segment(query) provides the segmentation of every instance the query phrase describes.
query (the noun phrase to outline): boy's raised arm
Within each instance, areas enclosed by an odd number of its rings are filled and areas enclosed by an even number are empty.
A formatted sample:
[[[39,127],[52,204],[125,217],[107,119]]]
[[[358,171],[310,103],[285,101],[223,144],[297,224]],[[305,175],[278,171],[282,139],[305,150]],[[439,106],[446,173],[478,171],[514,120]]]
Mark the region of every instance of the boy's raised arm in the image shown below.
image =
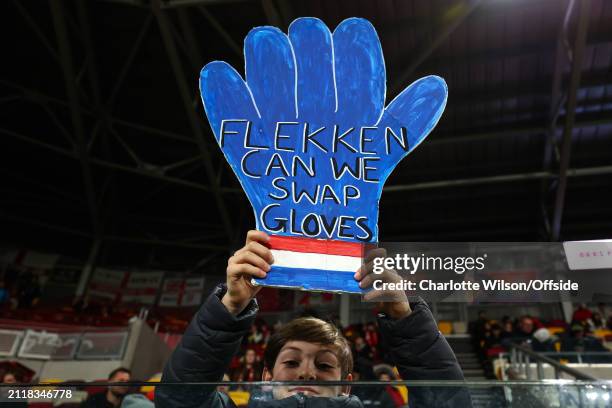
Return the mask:
[[[380,290],[368,290],[362,300],[374,302],[382,312],[379,316],[378,321],[382,337],[391,353],[392,361],[397,367],[403,380],[410,381],[428,380],[433,381],[456,380],[464,380],[463,373],[449,344],[439,331],[434,318],[426,303],[420,299],[410,303],[403,290],[384,291]],[[410,407],[454,407],[467,408],[471,407],[471,399],[466,387],[410,387],[409,400]],[[381,274],[374,274],[372,266],[374,258],[386,256],[386,250],[379,248],[372,251],[366,256],[364,264],[355,275],[355,279],[359,281],[362,289],[372,288],[374,280],[380,280],[384,282],[396,282],[401,279],[394,270],[386,270]]]
[[[164,369],[162,382],[174,382],[189,383],[221,381],[230,364],[233,357],[239,350],[243,336],[248,332],[255,318],[258,308],[254,298],[260,288],[251,284],[251,277],[264,277],[272,260],[270,251],[263,245],[267,239],[267,234],[256,231],[250,231],[245,246],[236,252],[228,261],[226,285],[219,285],[204,303],[187,328],[179,344],[172,354]],[[180,385],[176,386],[159,386],[156,390],[156,406],[165,407],[195,407],[204,406],[209,398],[222,398],[214,392],[215,387],[189,386]]]

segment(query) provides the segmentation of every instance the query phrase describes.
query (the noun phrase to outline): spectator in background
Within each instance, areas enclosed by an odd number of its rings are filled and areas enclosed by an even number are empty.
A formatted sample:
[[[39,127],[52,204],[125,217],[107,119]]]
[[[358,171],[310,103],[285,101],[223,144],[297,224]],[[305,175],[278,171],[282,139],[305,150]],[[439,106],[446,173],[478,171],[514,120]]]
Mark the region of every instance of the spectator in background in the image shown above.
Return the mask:
[[[571,333],[569,336],[565,337],[562,343],[562,351],[571,352],[602,352],[609,351],[603,345],[600,340],[592,336],[586,335],[584,326],[578,323],[574,323],[571,328]],[[609,362],[609,356],[587,356],[582,356],[582,361],[585,363],[605,363]],[[570,362],[576,362],[578,361],[577,357],[571,356],[568,358]]]
[[[489,320],[487,316],[485,311],[480,311],[478,314],[478,318],[474,324],[474,332],[477,337],[477,338],[482,339],[485,337],[486,332],[488,329]]]
[[[473,345],[475,349],[483,351],[484,349],[484,343],[487,337],[487,333],[490,329],[489,325],[489,321],[486,315],[485,311],[479,311],[477,320],[470,322],[469,327],[469,331],[472,335],[472,339]]]
[[[528,316],[524,316],[520,318],[520,319],[517,327],[514,334],[514,339],[521,342],[529,340],[532,336],[535,330],[535,326],[534,322],[532,318]]]
[[[510,341],[510,340],[513,336],[514,332],[514,329],[513,322],[509,319],[505,321],[503,321],[502,328],[502,333],[501,335],[503,339],[503,342]]]
[[[13,399],[9,398],[9,391],[12,388],[6,387],[0,387],[0,406],[10,408],[10,407],[17,408],[27,408],[28,404],[27,400]],[[16,371],[9,370],[4,372],[1,376],[1,382],[4,384],[17,384],[23,381],[22,380],[19,375]]]
[[[23,308],[28,309],[36,305],[40,299],[41,293],[40,284],[39,286],[38,276],[28,273],[23,279],[20,283],[19,287],[18,302],[19,308]]]
[[[495,347],[501,347],[504,338],[501,326],[497,324],[492,324],[490,331],[486,332],[484,343],[484,348],[489,349]]]
[[[13,311],[17,310],[19,306],[19,302],[18,298],[19,292],[17,286],[12,286],[9,290],[9,306],[11,311]]]
[[[271,331],[269,326],[268,326],[266,322],[262,322],[261,327],[260,325],[260,330],[262,334],[263,338],[263,344],[267,344],[271,335]]]
[[[354,353],[356,359],[363,358],[363,359],[372,360],[372,355],[371,350],[365,340],[362,336],[359,336],[354,339]]]
[[[603,318],[601,313],[599,312],[594,312],[590,321],[591,330],[596,330],[605,329],[606,327],[606,323]]]
[[[17,381],[18,376],[15,372],[11,371],[6,371],[2,376],[2,380],[1,382],[5,384],[15,384],[19,382],[18,379]]]
[[[390,365],[385,364],[381,364],[376,367],[374,373],[377,379],[382,382],[386,382],[395,381],[399,380],[399,379],[394,370]],[[391,385],[387,385],[385,389],[394,402],[395,407],[401,407],[405,405],[405,400],[401,393],[396,387]]]
[[[124,398],[128,394],[129,388],[128,386],[115,385],[117,386],[109,386],[105,392],[103,392],[91,395],[81,406],[81,408],[113,408],[120,407]],[[110,372],[108,379],[109,383],[118,383],[129,382],[131,379],[131,372],[128,368],[120,367]]]
[[[373,323],[369,323],[365,325],[365,331],[364,338],[367,344],[372,348],[374,348],[378,346],[379,341],[378,332],[376,329],[375,325]]]
[[[364,408],[396,408],[397,406],[391,396],[387,391],[387,387],[377,386],[356,386],[352,388],[351,393],[359,398]],[[353,371],[354,381],[372,381],[377,379],[374,372],[371,360],[364,358],[357,358],[354,365]]]
[[[5,286],[5,285],[4,281],[0,281],[0,306],[1,306],[8,302],[10,297],[9,294],[9,292]]]
[[[583,323],[591,319],[593,314],[592,311],[587,308],[586,304],[580,304],[574,312],[573,314],[572,321],[574,322],[578,322]]]
[[[250,329],[250,333],[247,339],[248,344],[262,344],[264,340],[264,337],[262,332],[261,332],[256,324],[252,324]]]
[[[263,370],[258,360],[255,350],[251,349],[247,349],[244,356],[243,356],[241,364],[239,368],[237,368],[234,374],[234,381],[243,382],[247,382],[260,381],[262,376]]]
[[[555,346],[555,338],[551,334],[549,330],[545,328],[540,328],[534,332],[533,337],[531,344],[532,350],[538,352],[552,352],[556,351]]]
[[[599,302],[597,308],[597,312],[599,312],[602,317],[603,320],[605,321],[608,317],[608,309],[606,303],[602,302]]]
[[[217,391],[221,392],[225,394],[226,394],[230,391],[230,387],[227,385],[221,385],[217,387]],[[224,382],[230,382],[231,380],[229,375],[228,374],[224,374],[222,380]]]

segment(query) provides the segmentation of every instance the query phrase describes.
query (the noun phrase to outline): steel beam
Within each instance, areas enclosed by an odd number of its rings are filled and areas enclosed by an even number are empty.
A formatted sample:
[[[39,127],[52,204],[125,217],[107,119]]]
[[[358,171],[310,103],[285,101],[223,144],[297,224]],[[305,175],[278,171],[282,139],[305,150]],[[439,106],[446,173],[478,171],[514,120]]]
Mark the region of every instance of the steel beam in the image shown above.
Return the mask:
[[[199,12],[203,15],[212,27],[216,30],[226,43],[234,54],[239,57],[242,58],[243,55],[241,47],[240,47],[212,14],[204,7],[198,7]]]
[[[549,127],[545,125],[524,125],[514,128],[501,129],[497,128],[489,131],[473,132],[468,132],[451,137],[440,137],[440,135],[432,135],[423,146],[429,146],[442,144],[468,142],[475,142],[489,140],[494,138],[536,133],[543,134],[547,132]],[[574,128],[587,128],[596,126],[605,125],[612,123],[612,116],[606,116],[585,114],[582,119],[574,121]],[[568,115],[560,117],[563,121]]]
[[[211,157],[204,136],[200,121],[192,104],[191,96],[180,59],[174,42],[172,36],[169,19],[165,12],[161,10],[161,0],[154,0],[152,9],[158,23],[163,42],[167,52],[172,67],[188,121],[195,138],[198,147],[203,157],[203,162],[206,175],[213,194],[214,199],[227,235],[229,240],[231,240],[234,232],[225,201],[222,196],[220,187],[215,177],[215,171],[212,165]]]
[[[89,209],[94,236],[100,235],[100,227],[91,170],[89,164],[89,159],[87,151],[87,147],[79,104],[79,100],[72,60],[72,53],[65,21],[65,11],[63,2],[59,0],[51,0],[49,1],[58,43],[62,69],[68,98],[70,106],[71,119],[76,140],[76,148],[81,165],[83,181]]]
[[[229,246],[206,244],[195,244],[172,241],[157,239],[152,239],[131,237],[111,236],[103,236],[104,241],[131,243],[164,246],[169,246],[192,249],[208,250],[219,251],[224,253],[228,251]]]
[[[127,237],[108,235],[102,237],[102,240],[112,242],[120,242],[149,245],[169,246],[193,249],[218,251],[225,253],[229,248],[228,246],[209,244],[197,244],[171,241],[159,239],[152,239],[133,237]],[[63,226],[13,215],[0,210],[0,218],[21,223],[32,225],[72,235],[88,238],[93,238],[90,233]]]
[[[131,167],[95,158],[90,158],[90,163],[104,167],[156,179],[175,184],[207,192],[211,192],[211,188],[201,184],[178,178],[164,175],[154,172],[138,168]],[[67,157],[74,159],[79,159],[78,155],[74,152],[67,149],[46,143],[34,138],[9,130],[0,128],[0,133],[11,136],[24,142],[41,147]],[[223,193],[235,193],[243,191],[238,188],[221,187],[220,190]]]
[[[508,182],[546,178],[551,178],[555,177],[555,173],[540,171],[538,172],[531,172],[469,179],[447,180],[421,183],[390,185],[385,187],[383,191],[388,192],[395,192],[469,185],[488,184],[498,182]],[[211,191],[210,187],[189,181],[159,174],[152,172],[105,161],[100,159],[92,158],[91,163],[97,165],[139,175],[162,180],[171,183],[207,192]],[[78,158],[74,152],[58,147],[18,133],[0,128],[0,132],[13,137],[17,139],[49,150],[74,159]],[[580,168],[568,169],[567,176],[573,177],[612,174],[612,166],[600,166],[598,167]],[[243,190],[239,188],[222,187],[218,190],[222,193],[231,193],[242,194]]]
[[[512,182],[545,179],[551,179],[557,176],[554,172],[539,171],[537,172],[531,172],[496,176],[448,180],[408,184],[387,186],[382,189],[386,193],[399,192],[428,189],[477,185]],[[575,177],[612,174],[612,166],[601,166],[597,167],[567,169],[566,174],[567,177]]]
[[[197,73],[201,70],[204,64],[204,59],[198,45],[198,42],[190,20],[190,13],[185,9],[180,8],[176,11],[180,28],[185,42],[185,47],[193,68]]]
[[[562,92],[562,82],[564,69],[569,62],[568,55],[567,38],[568,34],[568,26],[571,15],[574,8],[575,0],[568,0],[565,12],[559,26],[557,37],[555,55],[555,61],[552,79],[549,113],[548,118],[548,129],[546,133],[542,170],[549,172],[553,158],[553,152],[557,153],[556,156],[557,162],[559,159],[556,139],[557,129],[557,123],[564,100],[564,96]],[[552,232],[551,219],[547,206],[547,198],[550,191],[550,181],[543,178],[540,189],[540,208],[542,215],[545,230],[547,234],[547,238],[551,236]]]
[[[557,241],[560,237],[561,225],[564,206],[571,149],[572,136],[574,128],[575,116],[575,112],[577,104],[577,94],[580,84],[584,53],[590,16],[590,0],[580,0],[580,7],[577,33],[573,50],[573,57],[569,88],[568,92],[566,113],[560,157],[560,162],[559,177],[558,181],[553,214],[551,241]]]
[[[19,0],[13,0],[13,3],[26,22],[30,27],[44,46],[55,60],[59,63],[61,63],[60,58],[55,48],[51,45],[47,39],[47,35],[44,34],[38,25],[20,2]]]
[[[87,260],[83,267],[75,293],[75,296],[77,299],[82,297],[85,293],[89,283],[92,274],[96,267],[98,255],[101,244],[101,239],[95,239],[93,243]]]
[[[294,20],[295,16],[295,12],[293,7],[291,3],[292,0],[277,0],[278,11],[282,21],[286,24],[286,28],[288,29],[289,24]]]
[[[475,133],[471,132],[452,137],[432,137],[426,144],[430,144],[479,141],[493,137],[504,137],[512,134],[539,133],[545,134],[549,129],[547,125],[536,125],[532,126],[522,126],[515,129],[487,131]],[[188,143],[196,143],[192,137],[187,136],[174,132],[153,127],[145,124],[137,123],[121,118],[113,116],[109,116],[108,120],[112,123],[117,124],[141,131],[158,135],[170,139]],[[41,93],[39,91],[32,89],[4,80],[0,80],[0,84],[21,91],[28,100],[39,103],[43,102],[56,104],[64,107],[69,106],[68,102],[52,96]],[[581,84],[589,87],[602,86],[612,84],[612,77],[608,74],[597,74],[594,76],[581,80]],[[604,125],[612,123],[612,116],[608,116],[590,120],[582,119],[576,120],[574,128]],[[82,113],[94,116],[94,112],[82,106],[80,108]],[[504,93],[509,98],[514,97],[518,94],[513,93]],[[492,93],[502,92],[499,90],[491,90]],[[531,89],[539,89],[535,84]],[[560,117],[559,122],[563,121],[564,117]],[[469,103],[477,103],[477,101],[469,101]]]
[[[267,20],[270,25],[280,28],[282,31],[286,31],[284,24],[279,11],[273,1],[274,0],[261,0],[261,4],[265,15]]]
[[[227,4],[246,3],[250,2],[250,0],[166,0],[160,4],[160,8],[163,9],[173,8],[188,7],[199,5]]]
[[[396,95],[403,90],[403,89],[411,79],[417,69],[461,24],[480,4],[481,0],[466,1],[450,7],[446,12],[442,19],[444,25],[432,42],[417,52],[411,63],[399,76],[390,88],[389,95]]]
[[[141,46],[143,41],[147,34],[153,19],[153,15],[148,15],[142,25],[131,48],[127,58],[126,58],[119,74],[116,78],[112,89],[109,94],[109,96],[105,103],[106,106],[112,106],[114,103],[117,95],[126,77]]]
[[[92,238],[91,234],[87,232],[67,227],[60,225],[49,223],[42,221],[30,219],[15,215],[6,213],[0,209],[0,217],[8,220],[31,225],[37,226],[56,231],[73,235],[88,238]]]

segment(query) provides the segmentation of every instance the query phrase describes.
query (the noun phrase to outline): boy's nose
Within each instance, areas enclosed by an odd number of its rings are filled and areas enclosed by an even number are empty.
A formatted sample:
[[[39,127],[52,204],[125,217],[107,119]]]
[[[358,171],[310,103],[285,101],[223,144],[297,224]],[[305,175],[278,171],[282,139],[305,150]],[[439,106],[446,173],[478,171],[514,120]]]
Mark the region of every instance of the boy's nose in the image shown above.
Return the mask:
[[[300,381],[301,380],[305,380],[310,381],[316,380],[316,376],[315,372],[311,367],[307,366],[305,368],[304,366],[299,376]]]

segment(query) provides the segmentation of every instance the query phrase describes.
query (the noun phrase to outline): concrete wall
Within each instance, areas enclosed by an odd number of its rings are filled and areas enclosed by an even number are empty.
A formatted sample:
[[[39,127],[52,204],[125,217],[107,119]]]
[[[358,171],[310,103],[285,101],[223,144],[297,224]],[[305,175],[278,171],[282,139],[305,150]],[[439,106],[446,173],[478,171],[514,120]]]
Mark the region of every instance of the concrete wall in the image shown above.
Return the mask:
[[[127,346],[123,364],[132,370],[134,379],[142,380],[146,380],[156,373],[161,372],[166,361],[169,357],[171,353],[170,349],[156,333],[143,321],[137,321],[132,324],[130,337]]]

